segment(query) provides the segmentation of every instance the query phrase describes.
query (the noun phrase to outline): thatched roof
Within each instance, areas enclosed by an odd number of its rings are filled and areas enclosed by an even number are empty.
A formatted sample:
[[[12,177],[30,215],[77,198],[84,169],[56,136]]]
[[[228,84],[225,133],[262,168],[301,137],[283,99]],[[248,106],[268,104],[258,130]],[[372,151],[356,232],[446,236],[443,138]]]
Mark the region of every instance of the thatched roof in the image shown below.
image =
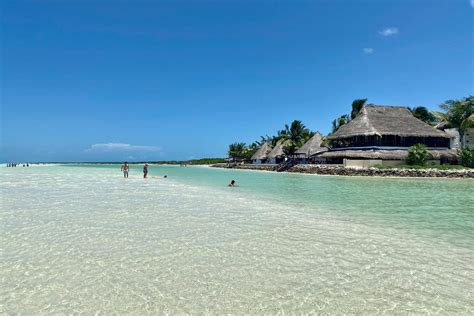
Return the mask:
[[[316,156],[323,158],[341,158],[364,159],[373,159],[396,160],[406,160],[408,156],[409,150],[379,150],[375,149],[373,150],[341,150],[325,152]],[[437,160],[444,157],[450,160],[456,160],[458,156],[456,150],[451,150],[447,149],[445,150],[428,150],[431,154],[433,159]]]
[[[385,106],[367,105],[362,108],[357,117],[347,124],[340,127],[336,132],[329,136],[329,139],[337,139],[348,138],[356,136],[389,135],[395,135],[405,137],[439,137],[450,138],[447,134],[442,131],[436,129],[424,122],[414,117],[411,112],[407,107],[397,106]]]
[[[280,156],[284,156],[283,147],[284,147],[283,142],[284,144],[284,140],[279,140],[275,146],[270,153],[269,153],[267,158],[270,159],[272,159]]]
[[[262,160],[267,159],[268,154],[271,150],[271,145],[267,142],[265,142],[255,153],[251,158],[251,160]]]
[[[315,154],[329,150],[325,147],[322,147],[322,141],[323,143],[322,135],[318,132],[316,132],[314,136],[309,139],[306,143],[297,150],[296,150],[295,154],[304,155],[307,157],[309,157]]]

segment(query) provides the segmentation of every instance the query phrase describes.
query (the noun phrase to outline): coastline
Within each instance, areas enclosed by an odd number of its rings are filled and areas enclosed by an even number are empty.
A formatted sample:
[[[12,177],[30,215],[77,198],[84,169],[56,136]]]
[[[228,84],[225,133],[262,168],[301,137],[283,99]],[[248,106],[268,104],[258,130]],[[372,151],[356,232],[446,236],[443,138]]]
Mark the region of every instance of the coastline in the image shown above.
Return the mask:
[[[298,164],[284,171],[290,173],[296,173],[322,175],[339,176],[360,176],[408,178],[460,178],[465,179],[470,178],[474,178],[474,169],[456,169],[450,170],[428,169],[405,169],[407,168],[381,169],[372,167],[370,168],[362,168],[358,169],[354,168],[348,168],[341,166],[320,165],[310,164]],[[216,164],[209,166],[216,168],[251,170],[274,172],[277,172],[278,165],[249,165],[251,164],[230,166],[227,164]]]

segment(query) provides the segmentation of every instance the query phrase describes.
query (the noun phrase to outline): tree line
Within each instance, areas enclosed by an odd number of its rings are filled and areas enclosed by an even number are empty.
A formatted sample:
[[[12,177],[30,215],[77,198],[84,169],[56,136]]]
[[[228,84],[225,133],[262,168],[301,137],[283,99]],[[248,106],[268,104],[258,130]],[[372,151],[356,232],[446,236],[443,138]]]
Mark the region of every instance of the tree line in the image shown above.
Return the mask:
[[[272,136],[261,136],[259,140],[248,145],[241,142],[234,143],[229,145],[228,153],[229,157],[238,160],[249,160],[253,156],[260,146],[261,146],[265,143],[269,143],[273,147],[280,143],[283,147],[283,152],[288,156],[293,156],[297,150],[316,133],[309,129],[299,120],[295,120],[290,124],[285,124],[284,128],[277,131],[276,135]]]

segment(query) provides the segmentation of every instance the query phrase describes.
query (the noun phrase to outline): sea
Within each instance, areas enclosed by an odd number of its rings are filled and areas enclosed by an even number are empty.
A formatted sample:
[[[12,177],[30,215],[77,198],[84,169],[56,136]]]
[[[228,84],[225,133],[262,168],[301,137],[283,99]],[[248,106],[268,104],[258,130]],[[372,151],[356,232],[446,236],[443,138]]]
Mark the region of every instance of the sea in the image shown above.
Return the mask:
[[[14,168],[0,167],[0,314],[273,314],[474,314],[474,181],[470,179],[429,179],[325,176],[211,168],[203,166],[149,166],[149,178],[143,179],[142,166],[131,166],[129,179],[124,179],[119,165],[57,164]],[[227,187],[231,180],[236,180],[237,187]]]

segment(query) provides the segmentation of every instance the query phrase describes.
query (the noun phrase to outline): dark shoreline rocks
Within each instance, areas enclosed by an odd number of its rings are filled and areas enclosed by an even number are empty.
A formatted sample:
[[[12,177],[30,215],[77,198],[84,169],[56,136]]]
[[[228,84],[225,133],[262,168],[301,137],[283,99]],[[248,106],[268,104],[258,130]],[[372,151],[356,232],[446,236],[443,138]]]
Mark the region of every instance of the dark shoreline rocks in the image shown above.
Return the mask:
[[[450,170],[428,169],[411,169],[401,168],[385,169],[373,168],[375,167],[358,169],[352,168],[346,168],[342,166],[321,165],[303,164],[298,164],[284,171],[286,172],[312,174],[325,175],[354,176],[367,176],[390,177],[402,177],[425,178],[474,178],[474,169],[454,169]],[[241,165],[229,165],[224,163],[212,165],[211,167],[249,170],[272,171],[277,171],[278,165],[251,165],[247,164]]]

